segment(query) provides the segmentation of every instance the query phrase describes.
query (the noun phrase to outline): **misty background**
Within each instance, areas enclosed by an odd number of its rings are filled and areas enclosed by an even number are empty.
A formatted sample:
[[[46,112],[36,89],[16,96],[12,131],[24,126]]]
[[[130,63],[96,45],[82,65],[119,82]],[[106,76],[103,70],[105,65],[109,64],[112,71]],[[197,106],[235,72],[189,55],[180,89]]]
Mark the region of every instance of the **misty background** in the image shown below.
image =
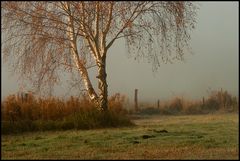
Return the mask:
[[[192,33],[190,45],[194,54],[186,53],[184,62],[177,61],[173,64],[162,64],[157,72],[152,73],[152,65],[145,60],[138,61],[130,58],[123,39],[119,40],[111,47],[107,56],[107,76],[109,95],[110,96],[118,92],[127,96],[133,102],[134,90],[136,87],[139,91],[139,101],[155,102],[159,99],[164,100],[179,96],[190,99],[199,99],[210,94],[209,91],[214,90],[220,90],[221,88],[238,97],[239,95],[239,70],[239,54],[238,46],[239,42],[239,28],[238,24],[239,6],[238,2],[199,2],[199,9],[197,13],[197,19],[196,28]],[[10,94],[14,94],[19,91],[21,82],[17,80],[17,76],[10,73],[10,69],[8,63],[4,63],[2,58],[1,73],[2,78],[1,81],[1,100]],[[66,84],[60,84],[55,88],[54,95],[62,97],[66,95]],[[93,82],[95,89],[97,89],[96,71],[90,68],[90,77]],[[31,90],[26,87],[26,91]],[[68,96],[72,95],[69,92]]]

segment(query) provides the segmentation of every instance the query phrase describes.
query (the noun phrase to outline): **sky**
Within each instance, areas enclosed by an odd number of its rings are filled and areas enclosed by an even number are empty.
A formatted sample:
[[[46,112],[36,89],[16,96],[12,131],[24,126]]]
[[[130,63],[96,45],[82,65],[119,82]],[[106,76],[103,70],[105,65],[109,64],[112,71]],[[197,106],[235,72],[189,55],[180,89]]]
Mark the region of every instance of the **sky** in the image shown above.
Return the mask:
[[[127,96],[131,102],[134,98],[134,89],[137,88],[138,90],[139,101],[156,102],[158,99],[163,100],[169,99],[176,96],[192,99],[199,99],[210,94],[208,90],[220,90],[221,88],[236,96],[239,96],[239,50],[238,46],[239,42],[239,23],[238,19],[239,11],[239,6],[238,2],[198,2],[200,5],[197,14],[197,19],[196,29],[192,32],[190,45],[194,54],[186,53],[185,59],[184,63],[179,61],[172,64],[162,64],[157,72],[152,73],[152,65],[145,60],[139,61],[130,58],[126,52],[124,40],[118,40],[110,49],[107,58],[107,76],[109,95],[112,95],[118,92]],[[8,63],[4,63],[2,58],[1,71],[2,75],[1,84],[1,99],[4,99],[7,95],[17,93],[20,87],[16,75],[11,74],[9,68]],[[55,95],[60,96],[60,97],[66,95],[66,90],[64,84],[58,86],[55,91]],[[97,89],[97,83],[95,78],[96,71],[90,71],[90,77],[93,82],[93,86]]]

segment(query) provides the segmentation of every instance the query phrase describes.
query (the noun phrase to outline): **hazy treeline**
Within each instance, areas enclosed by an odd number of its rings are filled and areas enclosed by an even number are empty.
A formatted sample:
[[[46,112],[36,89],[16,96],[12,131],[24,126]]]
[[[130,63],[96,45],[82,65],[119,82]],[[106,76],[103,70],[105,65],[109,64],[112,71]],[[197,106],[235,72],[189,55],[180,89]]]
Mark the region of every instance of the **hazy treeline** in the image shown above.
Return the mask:
[[[154,114],[158,113],[163,114],[204,114],[218,112],[237,112],[239,109],[239,103],[236,96],[233,96],[226,91],[220,90],[218,91],[212,91],[210,95],[207,97],[202,97],[202,99],[193,101],[194,100],[188,100],[182,97],[175,97],[168,101],[160,101],[159,106],[148,104],[142,104],[142,107],[139,112],[143,114]]]

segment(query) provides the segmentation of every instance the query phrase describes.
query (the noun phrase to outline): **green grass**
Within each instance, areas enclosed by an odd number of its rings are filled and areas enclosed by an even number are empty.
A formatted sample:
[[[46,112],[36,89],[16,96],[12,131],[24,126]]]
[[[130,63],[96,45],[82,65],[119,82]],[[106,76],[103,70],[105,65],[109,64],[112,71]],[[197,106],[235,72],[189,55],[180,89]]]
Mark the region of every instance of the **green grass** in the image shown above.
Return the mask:
[[[110,128],[90,130],[77,130],[42,132],[27,133],[11,135],[2,135],[2,147],[1,158],[4,159],[238,159],[239,153],[239,144],[238,131],[239,119],[238,114],[215,114],[213,115],[169,116],[147,116],[140,119],[134,120],[136,126],[132,127]],[[167,133],[159,132],[166,129]],[[144,139],[144,135],[150,138]]]

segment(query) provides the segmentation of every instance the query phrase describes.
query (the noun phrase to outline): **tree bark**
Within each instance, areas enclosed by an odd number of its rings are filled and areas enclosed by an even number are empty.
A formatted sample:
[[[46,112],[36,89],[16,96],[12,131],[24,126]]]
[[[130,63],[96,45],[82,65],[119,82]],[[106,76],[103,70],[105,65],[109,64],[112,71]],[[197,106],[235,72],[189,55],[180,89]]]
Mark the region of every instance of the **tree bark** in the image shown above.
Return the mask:
[[[89,78],[89,76],[86,68],[84,64],[80,58],[78,53],[77,44],[77,39],[74,28],[74,21],[72,17],[72,14],[70,9],[69,2],[66,2],[65,5],[65,7],[68,11],[69,16],[67,17],[68,19],[68,35],[70,40],[71,52],[73,56],[73,59],[80,72],[81,77],[82,76],[84,83],[85,87],[92,102],[93,102],[97,107],[99,103],[98,100],[98,96],[95,91]]]
[[[108,86],[106,78],[107,78],[106,67],[106,58],[105,56],[101,58],[101,60],[97,62],[98,70],[98,74],[97,78],[98,80],[99,96],[98,101],[100,110],[107,111],[108,109]]]
[[[93,87],[92,86],[91,82],[89,78],[88,73],[85,67],[81,65],[78,65],[80,72],[81,75],[83,79],[85,87],[91,100],[91,102],[92,100],[97,107],[98,105],[98,97]]]

